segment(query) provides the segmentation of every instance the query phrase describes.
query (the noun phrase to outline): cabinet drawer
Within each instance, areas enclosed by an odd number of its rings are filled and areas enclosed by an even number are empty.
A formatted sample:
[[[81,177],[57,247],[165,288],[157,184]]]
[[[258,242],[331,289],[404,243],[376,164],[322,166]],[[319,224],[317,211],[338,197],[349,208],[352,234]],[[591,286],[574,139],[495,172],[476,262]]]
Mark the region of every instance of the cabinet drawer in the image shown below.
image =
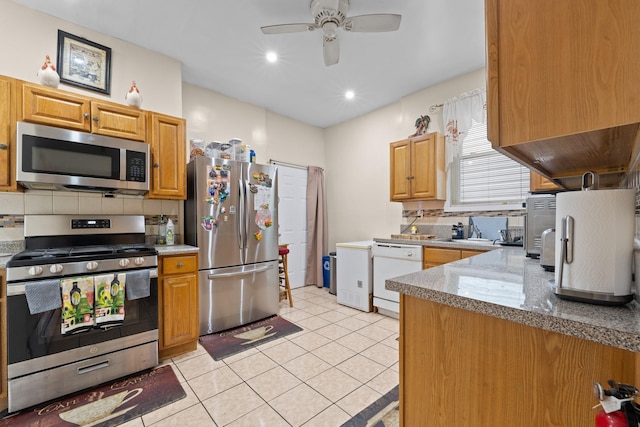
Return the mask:
[[[454,249],[432,248],[424,247],[423,250],[423,259],[425,263],[442,264],[452,262],[460,259],[460,249]]]
[[[179,274],[189,272],[193,272],[197,270],[197,257],[193,255],[186,256],[178,256],[162,257],[162,275]]]

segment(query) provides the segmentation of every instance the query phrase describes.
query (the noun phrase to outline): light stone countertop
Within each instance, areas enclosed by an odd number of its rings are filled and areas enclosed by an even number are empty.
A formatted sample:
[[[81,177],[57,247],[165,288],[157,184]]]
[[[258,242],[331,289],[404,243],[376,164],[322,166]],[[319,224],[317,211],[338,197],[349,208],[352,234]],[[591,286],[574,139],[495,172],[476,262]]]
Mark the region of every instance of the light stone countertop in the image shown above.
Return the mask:
[[[553,292],[548,282],[554,278],[554,273],[547,272],[540,266],[539,261],[527,258],[522,247],[504,247],[498,249],[433,268],[397,277],[386,281],[387,288],[410,296],[499,318],[635,352],[640,352],[640,307],[635,301],[623,306],[614,307],[560,300]]]
[[[200,248],[192,246],[181,244],[175,245],[156,245],[154,246],[157,251],[159,256],[167,255],[188,254],[198,253]]]

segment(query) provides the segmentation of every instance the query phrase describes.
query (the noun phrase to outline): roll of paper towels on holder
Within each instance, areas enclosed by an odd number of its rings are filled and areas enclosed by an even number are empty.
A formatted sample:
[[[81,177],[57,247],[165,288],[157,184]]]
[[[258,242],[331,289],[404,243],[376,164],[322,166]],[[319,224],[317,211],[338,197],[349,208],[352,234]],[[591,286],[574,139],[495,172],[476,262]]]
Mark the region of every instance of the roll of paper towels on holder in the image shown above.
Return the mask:
[[[555,283],[559,284],[559,275],[562,270],[562,288],[574,289],[580,291],[610,294],[617,296],[632,294],[632,286],[633,244],[635,227],[635,189],[607,189],[559,193],[556,197],[556,243],[555,248],[556,264]],[[562,256],[562,219],[565,215],[573,218],[573,231],[572,242],[568,242],[573,252],[572,262],[564,264],[563,269],[559,268]]]

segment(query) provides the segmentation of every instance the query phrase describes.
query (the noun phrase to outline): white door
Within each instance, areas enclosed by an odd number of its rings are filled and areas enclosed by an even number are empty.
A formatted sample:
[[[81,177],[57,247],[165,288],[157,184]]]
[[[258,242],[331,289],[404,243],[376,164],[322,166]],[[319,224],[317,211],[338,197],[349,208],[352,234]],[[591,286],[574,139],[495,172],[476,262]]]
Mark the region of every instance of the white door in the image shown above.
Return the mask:
[[[307,244],[306,239],[307,228],[306,219],[306,202],[307,172],[306,168],[286,166],[276,162],[278,169],[278,208],[279,244],[287,244],[290,251],[288,258],[288,270],[290,286],[295,288],[304,286]]]

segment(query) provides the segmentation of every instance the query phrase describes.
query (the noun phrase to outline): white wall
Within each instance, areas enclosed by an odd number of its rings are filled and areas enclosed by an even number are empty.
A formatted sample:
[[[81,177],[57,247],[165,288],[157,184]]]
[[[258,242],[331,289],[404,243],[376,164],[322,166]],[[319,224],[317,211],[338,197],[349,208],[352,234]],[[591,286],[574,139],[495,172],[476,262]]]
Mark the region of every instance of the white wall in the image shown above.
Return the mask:
[[[182,104],[181,63],[176,60],[123,41],[101,34],[6,0],[0,0],[0,59],[0,74],[31,82],[37,82],[36,74],[38,69],[43,63],[47,54],[55,65],[57,60],[57,33],[59,29],[108,47],[112,49],[111,68],[111,92],[110,96],[60,83],[59,89],[124,104],[124,97],[134,79],[143,97],[142,108],[175,116],[182,116]]]
[[[305,166],[310,165],[324,167],[325,153],[323,130],[317,127],[304,124],[254,105],[234,99],[213,91],[189,84],[183,83],[183,109],[184,117],[187,121],[187,139],[198,138],[208,143],[214,141],[225,142],[232,138],[239,138],[256,152],[256,162],[266,164],[272,159]]]
[[[328,203],[329,247],[331,252],[338,242],[369,240],[375,237],[387,237],[398,232],[401,221],[402,203],[389,201],[389,177],[390,171],[389,146],[391,142],[403,139],[415,132],[415,120],[421,115],[427,114],[432,118],[427,132],[443,132],[442,109],[429,113],[429,107],[443,102],[466,91],[486,86],[485,69],[479,69],[410,95],[395,103],[350,121],[325,129],[325,140],[327,153],[326,186]]]

